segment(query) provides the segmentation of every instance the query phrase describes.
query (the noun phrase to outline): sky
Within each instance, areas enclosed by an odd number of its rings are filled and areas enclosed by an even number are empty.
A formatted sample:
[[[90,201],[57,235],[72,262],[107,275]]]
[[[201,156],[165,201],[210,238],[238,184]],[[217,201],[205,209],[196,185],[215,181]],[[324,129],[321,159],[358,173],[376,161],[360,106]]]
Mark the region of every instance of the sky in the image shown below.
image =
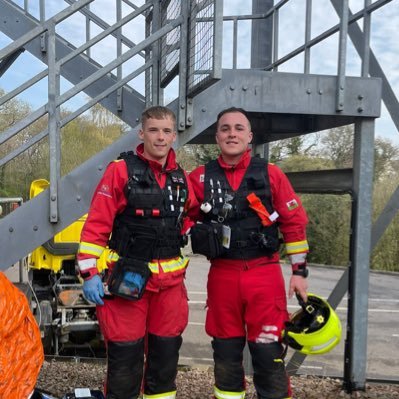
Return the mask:
[[[399,41],[396,33],[399,26],[399,0],[394,0],[372,13],[371,47],[387,77],[395,94],[399,99]],[[305,0],[291,0],[280,9],[278,55],[283,56],[302,44],[304,40],[305,18]],[[0,79],[0,87],[8,92],[47,67],[26,51]],[[333,36],[312,48],[311,57],[310,72],[316,74],[337,75],[338,34]],[[339,20],[330,0],[317,0],[313,2],[311,37],[315,37],[327,29],[337,24]],[[57,26],[57,32],[77,47],[85,42],[85,20],[79,13]],[[251,26],[249,21],[239,21],[238,26],[238,43],[237,68],[250,68],[250,52]],[[376,121],[376,136],[388,139],[394,144],[399,146],[399,135],[383,103],[380,117]],[[116,55],[116,41],[112,39],[105,39],[93,48],[90,56],[103,65],[113,60]],[[35,109],[47,102],[47,80],[44,79],[18,98],[29,103]],[[223,26],[223,68],[232,68],[232,52],[233,22],[225,22]],[[116,21],[116,6],[109,7],[110,0],[95,0],[90,6],[90,10],[110,24]],[[224,0],[224,15],[242,15],[251,14],[252,1]],[[361,76],[361,61],[350,41],[348,39],[346,71],[347,76]],[[136,43],[144,39],[144,18],[140,16],[129,23],[124,29],[123,33]],[[282,72],[303,73],[303,56],[298,56],[278,68]],[[46,20],[69,5],[61,0],[45,0]],[[128,62],[123,69],[124,76],[143,64],[143,58],[138,55]],[[87,101],[86,95],[78,95],[63,105],[70,110],[74,110]],[[176,98],[177,78],[165,90],[166,103]],[[144,95],[144,73],[129,84]],[[364,6],[364,0],[349,0],[349,6],[352,13],[359,11]],[[38,0],[30,0],[28,12],[39,19]],[[0,32],[0,49],[11,43],[10,39]],[[63,78],[61,84],[61,94],[73,86]],[[132,11],[131,7],[123,3],[122,17]],[[101,31],[95,24],[91,24],[93,36]],[[144,0],[129,0],[137,6],[144,5]],[[24,0],[13,0],[18,6],[23,7]]]

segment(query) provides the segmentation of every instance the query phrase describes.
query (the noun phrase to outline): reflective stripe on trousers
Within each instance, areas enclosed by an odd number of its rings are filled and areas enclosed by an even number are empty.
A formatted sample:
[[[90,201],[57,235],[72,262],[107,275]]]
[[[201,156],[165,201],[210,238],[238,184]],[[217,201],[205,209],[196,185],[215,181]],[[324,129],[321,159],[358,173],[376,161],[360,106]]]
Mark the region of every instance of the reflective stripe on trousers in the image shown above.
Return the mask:
[[[175,399],[176,397],[176,391],[171,391],[173,392],[168,392],[164,393],[156,394],[151,395],[143,394],[143,399]]]
[[[216,399],[245,399],[245,391],[239,392],[232,392],[219,390],[215,385],[214,388],[214,394]]]

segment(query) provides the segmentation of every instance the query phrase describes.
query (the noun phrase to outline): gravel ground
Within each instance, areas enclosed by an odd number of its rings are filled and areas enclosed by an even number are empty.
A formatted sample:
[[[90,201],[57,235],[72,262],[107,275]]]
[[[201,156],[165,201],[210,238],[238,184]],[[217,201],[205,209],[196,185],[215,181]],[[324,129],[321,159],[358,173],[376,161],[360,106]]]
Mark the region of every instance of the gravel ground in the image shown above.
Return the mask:
[[[84,387],[101,390],[105,371],[105,364],[79,363],[53,361],[51,362],[45,361],[38,379],[37,387],[47,391],[60,398],[68,392],[73,392],[73,388]],[[340,398],[347,399],[351,398],[372,399],[399,399],[399,385],[383,384],[367,384],[365,392],[359,390],[350,395],[342,391],[342,381],[335,379],[310,376],[296,376],[291,379],[296,399],[331,399]],[[177,380],[177,399],[212,399],[213,374],[211,369],[199,368],[179,369]],[[255,399],[256,397],[251,379],[248,377],[247,399]]]

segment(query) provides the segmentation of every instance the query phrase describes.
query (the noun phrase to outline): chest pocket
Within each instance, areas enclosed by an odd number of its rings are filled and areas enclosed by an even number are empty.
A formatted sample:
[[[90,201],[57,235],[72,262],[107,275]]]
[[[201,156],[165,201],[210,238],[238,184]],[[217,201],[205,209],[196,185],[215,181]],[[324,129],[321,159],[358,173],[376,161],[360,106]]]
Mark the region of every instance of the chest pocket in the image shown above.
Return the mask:
[[[134,174],[129,180],[127,187],[127,196],[129,205],[134,209],[144,209],[142,210],[154,209],[165,210],[165,202],[163,193],[156,181],[151,170],[149,168],[142,174]]]

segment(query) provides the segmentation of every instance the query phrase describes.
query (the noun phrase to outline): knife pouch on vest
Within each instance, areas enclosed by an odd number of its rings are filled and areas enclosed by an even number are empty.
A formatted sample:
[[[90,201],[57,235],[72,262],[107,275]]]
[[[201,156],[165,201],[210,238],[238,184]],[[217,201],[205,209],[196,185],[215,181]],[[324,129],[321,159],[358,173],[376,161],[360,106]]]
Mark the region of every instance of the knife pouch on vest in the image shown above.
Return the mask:
[[[137,300],[141,298],[144,293],[147,282],[151,274],[151,272],[148,266],[148,262],[142,260],[127,258],[120,258],[116,263],[108,279],[108,289],[111,294],[131,300]]]

